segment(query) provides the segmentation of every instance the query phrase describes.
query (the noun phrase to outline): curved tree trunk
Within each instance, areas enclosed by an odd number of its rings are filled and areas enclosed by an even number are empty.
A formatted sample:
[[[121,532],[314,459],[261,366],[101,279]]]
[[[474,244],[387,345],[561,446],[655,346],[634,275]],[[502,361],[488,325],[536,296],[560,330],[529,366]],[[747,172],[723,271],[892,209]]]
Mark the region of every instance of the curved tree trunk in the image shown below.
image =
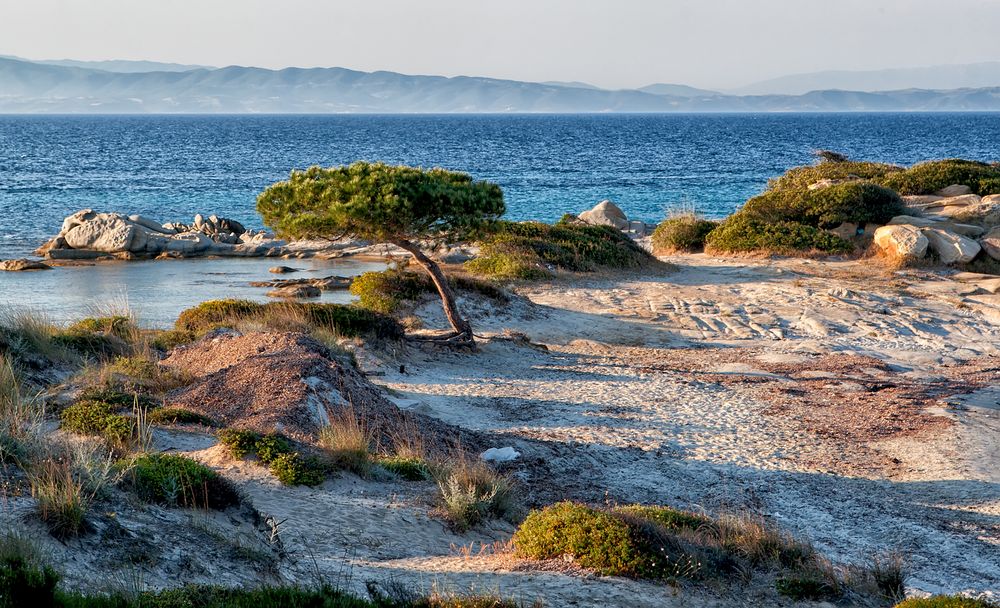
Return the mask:
[[[457,307],[455,296],[446,277],[436,262],[431,259],[415,244],[406,240],[398,240],[393,243],[412,254],[418,264],[422,266],[431,277],[441,297],[444,311],[449,322],[455,331],[454,339],[458,341],[473,342],[474,338],[471,326],[467,320],[462,316]]]

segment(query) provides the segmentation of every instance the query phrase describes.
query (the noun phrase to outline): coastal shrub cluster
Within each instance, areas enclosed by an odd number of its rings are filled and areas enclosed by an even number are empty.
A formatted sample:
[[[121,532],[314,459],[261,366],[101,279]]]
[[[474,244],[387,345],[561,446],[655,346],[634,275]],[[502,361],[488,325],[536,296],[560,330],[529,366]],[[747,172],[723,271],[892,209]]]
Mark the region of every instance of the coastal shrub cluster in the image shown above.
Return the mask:
[[[61,428],[81,434],[103,437],[113,447],[121,448],[128,445],[135,435],[135,423],[132,417],[120,414],[118,407],[105,401],[87,399],[78,401],[64,409],[60,414]]]
[[[221,443],[226,446],[232,456],[236,458],[243,458],[250,455],[256,456],[259,462],[268,467],[278,480],[287,485],[298,485],[313,486],[321,484],[326,478],[331,466],[312,456],[305,456],[295,449],[291,440],[281,434],[273,433],[264,435],[251,431],[235,429],[225,429],[219,433]]]
[[[842,592],[842,583],[813,549],[761,520],[737,517],[714,518],[660,506],[593,507],[575,502],[560,502],[529,514],[513,536],[515,551],[519,556],[536,559],[553,559],[571,556],[579,564],[602,574],[655,579],[698,579],[725,578],[735,572],[765,571],[778,573],[778,588],[805,597],[835,598]]]
[[[173,507],[208,508],[222,510],[240,503],[240,496],[233,484],[208,467],[190,458],[175,454],[158,453],[154,454],[144,454],[132,459],[128,466],[131,489],[142,499],[146,501]]]
[[[502,280],[529,280],[549,277],[557,270],[576,272],[590,272],[606,269],[630,269],[639,268],[652,263],[654,259],[631,239],[620,231],[608,226],[594,226],[565,218],[553,225],[537,222],[496,222],[480,240],[481,255],[465,264],[465,268],[474,274]]]
[[[986,195],[1000,192],[997,187],[1000,182],[1000,165],[961,159],[948,159],[919,163],[907,169],[884,176],[879,183],[904,195],[931,194],[951,185],[966,185],[976,194]]]
[[[135,351],[142,340],[142,334],[132,318],[125,315],[114,315],[105,317],[89,317],[76,322],[64,329],[56,332],[51,338],[54,343],[83,356],[99,359],[105,359],[130,354]]]
[[[660,223],[654,231],[651,238],[654,254],[659,255],[680,252],[698,252],[704,249],[706,236],[717,227],[718,223],[713,221],[702,219],[691,213],[669,218]]]
[[[850,242],[818,228],[796,222],[786,221],[772,223],[737,213],[726,220],[706,237],[706,250],[723,252],[757,252],[790,253],[815,251],[834,254],[850,253],[854,247]]]
[[[748,200],[742,208],[725,220],[705,238],[706,248],[711,251],[726,252],[763,252],[776,253],[819,252],[829,254],[851,253],[855,248],[853,243],[825,231],[844,223],[861,225],[886,223],[893,217],[906,212],[902,200],[895,190],[880,185],[880,181],[903,172],[901,168],[889,165],[841,160],[828,160],[813,166],[794,168],[770,182],[765,192]],[[823,180],[831,180],[821,187],[809,187]]]
[[[396,313],[404,303],[416,301],[426,294],[437,294],[437,290],[431,278],[425,273],[410,272],[404,268],[391,268],[386,271],[365,273],[355,278],[350,287],[350,292],[359,298],[358,305],[363,308],[386,315]],[[453,275],[448,277],[452,289],[461,292],[475,293],[500,303],[509,302],[508,294],[492,283],[471,277]]]
[[[244,300],[229,299],[207,301],[182,312],[176,321],[175,330],[189,333],[193,338],[219,328],[232,328],[242,323],[252,322],[267,327],[282,327],[292,323],[328,330],[345,337],[372,337],[386,339],[400,339],[403,335],[403,330],[396,321],[382,314],[356,306],[347,305],[288,302],[260,303]]]

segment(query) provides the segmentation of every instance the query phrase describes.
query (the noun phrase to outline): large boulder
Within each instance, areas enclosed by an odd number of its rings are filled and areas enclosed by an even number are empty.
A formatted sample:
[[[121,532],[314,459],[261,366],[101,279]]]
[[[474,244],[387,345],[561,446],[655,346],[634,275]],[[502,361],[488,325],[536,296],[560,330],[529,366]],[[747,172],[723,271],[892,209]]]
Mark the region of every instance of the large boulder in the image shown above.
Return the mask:
[[[929,243],[930,248],[937,254],[942,262],[946,264],[965,263],[971,262],[979,253],[982,249],[979,243],[974,240],[940,228],[920,228],[921,233],[925,236]]]
[[[578,217],[580,220],[593,225],[608,225],[620,230],[624,230],[628,228],[629,224],[627,217],[619,207],[609,200],[604,200],[599,203],[592,209],[581,213]]]
[[[989,257],[995,260],[1000,260],[1000,227],[994,228],[982,238],[979,242],[983,249]]]
[[[964,236],[977,237],[985,234],[986,229],[981,226],[964,224],[943,220],[939,218],[927,217],[905,216],[896,216],[889,220],[888,225],[909,225],[919,227],[935,227],[950,231]]]
[[[976,195],[967,195],[942,200],[924,210],[925,215],[933,217],[945,218],[957,221],[991,226],[1000,224],[1000,196],[993,195],[983,198]]]
[[[896,258],[910,260],[919,259],[925,256],[930,243],[919,228],[910,225],[900,224],[898,225],[888,225],[880,227],[875,231],[873,239],[875,244],[886,253]]]
[[[108,253],[115,253],[132,251],[133,243],[141,229],[120,215],[100,213],[82,222],[73,224],[68,231],[60,235],[71,249],[83,249]],[[144,247],[145,241],[144,235],[140,237]]]

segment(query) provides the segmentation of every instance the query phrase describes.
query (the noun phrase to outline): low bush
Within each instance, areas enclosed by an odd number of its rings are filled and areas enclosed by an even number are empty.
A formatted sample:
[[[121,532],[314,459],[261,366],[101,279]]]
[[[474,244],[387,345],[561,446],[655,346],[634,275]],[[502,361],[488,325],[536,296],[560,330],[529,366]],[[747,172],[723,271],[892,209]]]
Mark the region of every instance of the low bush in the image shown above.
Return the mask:
[[[85,318],[70,325],[66,331],[70,333],[100,333],[114,336],[126,342],[135,342],[139,334],[139,330],[135,323],[130,317],[123,315],[113,315],[115,316]]]
[[[133,418],[118,413],[119,407],[105,401],[93,400],[81,400],[65,408],[60,414],[61,428],[81,434],[103,437],[112,447],[121,448],[129,445],[135,434],[135,422]]]
[[[407,481],[423,481],[432,479],[431,468],[423,458],[396,456],[385,456],[377,459],[377,464],[388,471]]]
[[[324,328],[344,337],[372,337],[386,339],[400,339],[403,335],[403,330],[396,321],[384,315],[352,305],[287,302],[259,303],[243,300],[216,300],[204,302],[182,312],[176,322],[176,330],[201,335],[215,329],[227,327],[232,328],[243,322],[253,321],[263,325],[280,324],[292,316],[306,323],[312,328]]]
[[[956,595],[946,596],[940,595],[927,598],[911,598],[896,604],[895,608],[1000,608],[1000,604],[985,600],[975,599]]]
[[[129,469],[129,480],[131,489],[143,500],[168,506],[199,508],[225,509],[240,504],[240,496],[233,484],[213,470],[190,458],[174,454],[159,453],[141,455],[131,461]]]
[[[833,254],[847,254],[855,249],[850,242],[820,229],[799,223],[785,221],[774,223],[759,220],[738,213],[730,217],[708,235],[706,242],[706,250],[718,252],[760,252],[777,253],[818,252]]]
[[[879,182],[903,195],[912,195],[931,194],[950,185],[966,185],[978,194],[989,194],[1000,177],[1000,166],[983,162],[960,159],[946,159],[919,163],[903,171],[884,176]]]
[[[365,273],[355,278],[350,287],[350,292],[359,298],[358,305],[365,309],[384,314],[392,314],[398,311],[403,303],[416,301],[425,294],[437,294],[436,286],[426,273],[409,271],[404,268],[391,268],[386,271]],[[454,291],[478,294],[504,304],[510,300],[507,293],[492,283],[467,276],[451,276],[447,278]]]
[[[651,238],[654,254],[667,254],[677,252],[698,252],[704,249],[706,236],[717,226],[717,222],[702,219],[693,214],[687,214],[669,218],[660,223],[654,231]]]
[[[141,356],[131,356],[127,357],[119,356],[102,370],[105,385],[114,389],[126,392],[145,394],[161,394],[185,385],[189,379],[184,375],[173,369],[160,365],[157,361]]]
[[[823,162],[813,165],[792,168],[783,175],[768,182],[768,190],[774,191],[785,190],[806,190],[809,185],[825,180],[839,181],[844,180],[858,180],[879,181],[891,175],[901,173],[904,169],[898,166],[880,163],[850,160],[841,162]]]
[[[846,222],[862,225],[870,223],[884,224],[892,218],[905,212],[903,202],[895,191],[867,182],[849,182],[812,190],[771,190],[749,200],[736,214],[769,223],[794,222],[820,228],[832,228]]]
[[[436,471],[437,481],[441,502],[448,519],[457,530],[466,530],[486,519],[494,517],[514,522],[520,513],[519,503],[515,495],[513,481],[508,477],[498,473],[482,462],[467,456],[462,456],[454,461],[446,464]]]
[[[465,268],[474,274],[500,279],[537,279],[551,275],[550,268],[575,272],[590,272],[606,269],[629,269],[640,268],[656,261],[624,233],[608,226],[594,226],[565,219],[553,225],[536,222],[495,222],[489,233],[480,238],[481,256],[464,264]]]
[[[195,424],[210,427],[217,427],[219,423],[204,415],[181,408],[167,407],[163,407],[152,410],[148,414],[148,420],[150,423],[163,425],[168,424]]]
[[[840,593],[840,582],[830,574],[831,570],[810,546],[799,542],[762,521],[749,518],[725,517],[717,519],[664,507],[633,506],[598,508],[571,502],[562,502],[530,513],[516,532],[513,540],[517,554],[534,559],[551,559],[571,556],[581,565],[603,574],[645,578],[727,579],[734,572],[776,572],[788,582],[779,584],[790,593],[812,593],[807,580],[823,583],[822,591],[827,598]]]
[[[279,481],[286,485],[300,485],[313,486],[321,484],[326,478],[330,465],[312,456],[305,456],[294,449],[294,445],[288,438],[276,433],[264,435],[250,431],[235,429],[225,429],[219,433],[220,440],[234,457],[243,458],[253,454],[262,464],[267,466]]]
[[[105,359],[125,353],[129,349],[122,341],[112,336],[98,333],[61,331],[52,336],[52,343],[81,355],[101,359]]]

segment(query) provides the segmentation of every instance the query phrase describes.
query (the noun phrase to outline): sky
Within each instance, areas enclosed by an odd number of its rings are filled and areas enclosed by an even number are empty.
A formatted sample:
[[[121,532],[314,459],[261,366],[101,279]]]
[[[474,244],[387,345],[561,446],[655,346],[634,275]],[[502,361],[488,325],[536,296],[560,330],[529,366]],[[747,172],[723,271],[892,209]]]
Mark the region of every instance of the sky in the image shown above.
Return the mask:
[[[775,76],[832,69],[857,70],[1000,61],[1000,0],[491,0],[0,0],[0,53],[35,59],[136,59],[211,65],[250,65],[271,68],[337,66],[367,71],[388,70],[411,74],[468,75],[535,81],[583,81],[610,88],[631,88],[657,82],[680,83],[709,88],[730,89]]]

